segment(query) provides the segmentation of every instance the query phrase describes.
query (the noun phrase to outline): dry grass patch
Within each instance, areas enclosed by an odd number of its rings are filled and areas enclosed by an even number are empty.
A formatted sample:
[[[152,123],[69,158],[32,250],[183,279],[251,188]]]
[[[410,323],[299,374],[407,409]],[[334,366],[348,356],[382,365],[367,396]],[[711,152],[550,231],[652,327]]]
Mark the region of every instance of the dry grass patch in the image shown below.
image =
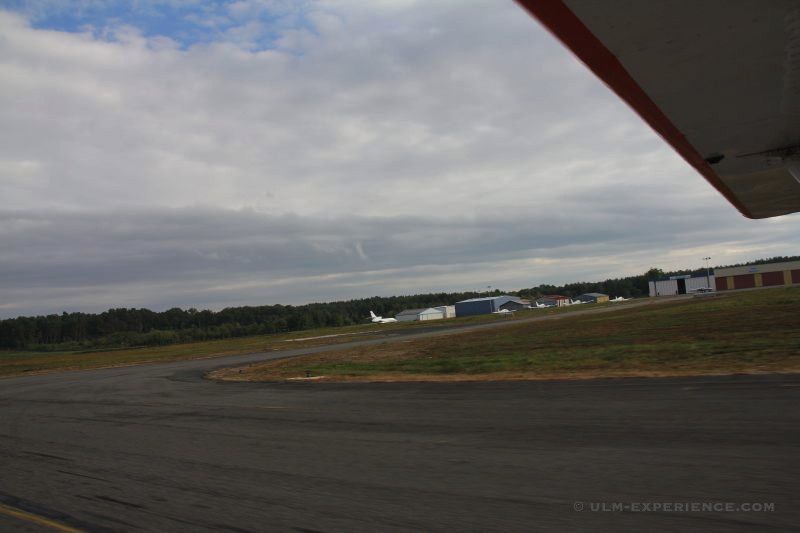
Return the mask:
[[[294,358],[237,369],[223,370],[210,374],[211,378],[254,381],[277,381],[306,376],[325,376],[324,380],[349,381],[387,381],[584,378],[782,372],[800,372],[800,287],[724,294],[715,298],[679,300],[665,305],[620,309],[615,313],[565,317],[552,321],[521,323],[503,328],[394,343],[387,343]]]
[[[288,334],[266,335],[177,344],[164,346],[107,350],[62,352],[0,351],[0,377],[47,372],[112,367],[139,364],[209,358],[326,345],[346,343],[358,338],[359,333],[337,336],[319,336],[315,334],[329,332],[331,329],[296,332]],[[308,340],[304,337],[316,337]]]

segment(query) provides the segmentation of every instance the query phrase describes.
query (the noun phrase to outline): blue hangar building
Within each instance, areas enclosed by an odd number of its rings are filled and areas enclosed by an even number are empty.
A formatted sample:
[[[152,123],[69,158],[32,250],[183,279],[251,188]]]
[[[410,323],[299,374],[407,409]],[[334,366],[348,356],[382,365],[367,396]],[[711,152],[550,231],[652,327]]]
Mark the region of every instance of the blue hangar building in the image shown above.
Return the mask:
[[[468,299],[455,303],[456,316],[459,317],[493,313],[505,309],[511,311],[515,311],[527,308],[526,302],[516,297],[507,295]]]

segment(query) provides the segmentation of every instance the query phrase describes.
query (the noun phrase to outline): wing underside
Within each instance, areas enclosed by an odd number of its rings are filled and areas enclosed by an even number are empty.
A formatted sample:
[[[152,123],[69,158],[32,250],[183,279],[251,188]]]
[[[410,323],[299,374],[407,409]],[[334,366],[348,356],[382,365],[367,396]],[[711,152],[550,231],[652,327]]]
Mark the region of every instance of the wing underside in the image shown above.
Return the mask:
[[[664,0],[643,2],[639,0],[517,0],[570,49],[746,217],[765,218],[800,211],[800,2],[789,0]]]

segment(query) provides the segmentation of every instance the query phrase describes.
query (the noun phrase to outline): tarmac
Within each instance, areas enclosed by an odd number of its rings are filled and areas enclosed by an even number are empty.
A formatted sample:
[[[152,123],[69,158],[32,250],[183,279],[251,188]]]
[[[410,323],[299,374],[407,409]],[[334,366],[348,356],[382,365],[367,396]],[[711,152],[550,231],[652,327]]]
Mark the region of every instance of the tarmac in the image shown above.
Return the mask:
[[[796,531],[800,520],[797,483],[800,473],[800,375],[510,382],[340,384],[322,383],[216,383],[202,377],[213,368],[306,352],[302,349],[285,352],[0,379],[0,531],[282,531],[305,532],[364,531]]]

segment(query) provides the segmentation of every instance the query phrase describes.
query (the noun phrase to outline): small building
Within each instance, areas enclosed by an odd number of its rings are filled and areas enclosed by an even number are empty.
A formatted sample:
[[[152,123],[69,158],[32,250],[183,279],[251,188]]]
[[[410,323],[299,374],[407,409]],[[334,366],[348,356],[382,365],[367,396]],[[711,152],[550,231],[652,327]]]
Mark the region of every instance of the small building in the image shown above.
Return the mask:
[[[599,293],[584,293],[586,294],[578,295],[577,299],[585,303],[600,303],[609,301],[609,296],[605,294]]]
[[[443,312],[443,318],[452,318],[456,317],[456,311],[454,305],[447,306],[439,306],[432,308],[439,310]]]
[[[444,318],[444,313],[440,309],[432,308],[424,308],[422,309],[410,309],[404,310],[395,316],[396,320],[400,322],[409,321],[419,321],[440,319]]]
[[[713,289],[715,285],[715,274],[703,271],[692,274],[684,275],[678,275],[660,279],[649,281],[649,294],[651,297],[656,296],[661,296],[685,294],[690,294],[698,289],[705,288],[709,288]]]
[[[502,310],[515,311],[525,309],[527,305],[519,298],[508,295],[502,295],[493,297],[474,298],[456,302],[455,307],[456,315],[459,317],[493,313]]]
[[[536,303],[540,305],[554,306],[558,307],[570,305],[571,300],[567,297],[562,295],[546,295],[536,300]]]
[[[800,261],[787,262],[720,268],[715,268],[716,279],[714,285],[717,291],[787,285],[800,284]]]
[[[525,309],[530,306],[530,301],[515,297],[511,296],[507,296],[499,298],[506,298],[507,300],[501,303],[497,302],[496,303],[498,310],[517,311]]]

